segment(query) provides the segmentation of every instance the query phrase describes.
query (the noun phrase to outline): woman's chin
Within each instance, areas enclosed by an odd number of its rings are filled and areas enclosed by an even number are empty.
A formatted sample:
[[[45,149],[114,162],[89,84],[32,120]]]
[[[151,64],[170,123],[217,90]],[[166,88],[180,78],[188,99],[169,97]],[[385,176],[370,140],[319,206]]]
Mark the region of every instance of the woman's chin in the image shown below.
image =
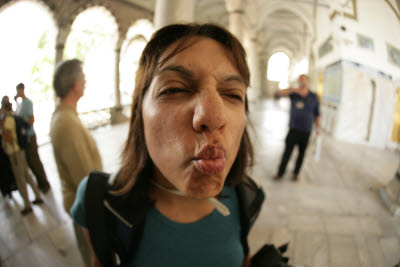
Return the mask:
[[[223,185],[223,183],[215,180],[211,180],[209,181],[205,181],[199,182],[199,181],[191,183],[188,185],[185,191],[186,195],[194,198],[201,199],[206,199],[212,197],[214,197],[220,193],[222,189]]]

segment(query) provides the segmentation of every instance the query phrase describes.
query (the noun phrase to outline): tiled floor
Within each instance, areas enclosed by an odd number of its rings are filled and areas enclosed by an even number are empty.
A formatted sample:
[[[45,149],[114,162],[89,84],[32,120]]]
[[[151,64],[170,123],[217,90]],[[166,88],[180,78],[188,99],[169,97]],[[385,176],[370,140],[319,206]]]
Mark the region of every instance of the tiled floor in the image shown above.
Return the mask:
[[[281,156],[288,118],[286,108],[268,100],[252,108],[253,139],[256,155],[256,163],[250,175],[261,184],[266,192],[267,198],[261,214],[250,235],[250,249],[254,252],[266,242],[278,245],[290,242],[287,254],[293,266],[337,267],[392,267],[400,261],[400,217],[393,217],[386,209],[378,194],[378,188],[391,180],[397,168],[400,157],[397,152],[344,143],[323,135],[321,157],[317,162],[313,156],[313,144],[309,146],[299,182],[291,182],[290,171],[294,161],[293,156],[287,174],[282,181],[274,182],[271,178],[275,173]],[[71,221],[62,208],[60,186],[51,147],[48,143],[40,147],[40,154],[53,189],[45,197],[45,204],[34,208],[34,212],[23,218],[19,212],[23,202],[16,191],[11,200],[0,198],[0,247],[1,267],[40,266],[83,266],[75,243]],[[106,171],[116,171],[118,164],[120,150],[128,130],[127,124],[101,128],[93,132],[98,143]]]

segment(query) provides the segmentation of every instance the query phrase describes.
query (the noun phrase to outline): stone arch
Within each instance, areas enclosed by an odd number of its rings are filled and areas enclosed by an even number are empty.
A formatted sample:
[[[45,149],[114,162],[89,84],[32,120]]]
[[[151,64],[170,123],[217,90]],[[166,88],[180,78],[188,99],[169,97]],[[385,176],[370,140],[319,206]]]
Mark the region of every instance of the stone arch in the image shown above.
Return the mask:
[[[284,46],[279,46],[281,47],[277,47],[271,50],[271,53],[267,59],[268,61],[270,57],[274,54],[280,52],[281,52],[285,53],[289,58],[291,62],[293,60],[293,56],[292,51],[288,48]]]
[[[57,42],[56,46],[57,52],[56,59],[56,63],[62,60],[64,52],[65,43],[70,33],[71,27],[72,25],[80,14],[89,9],[95,7],[100,7],[105,9],[110,15],[115,23],[118,36],[117,41],[121,34],[121,25],[119,20],[117,14],[109,4],[105,2],[101,2],[97,0],[88,2],[80,3],[72,3],[58,2],[57,4],[53,3],[51,7],[54,10],[61,10],[62,12],[56,12],[57,17],[56,18],[57,24],[59,28],[59,32],[57,36]],[[116,46],[118,48],[118,40]]]
[[[129,26],[129,27],[127,31],[126,30],[125,40],[135,38],[135,36],[141,36],[147,41],[150,39],[151,35],[154,31],[154,25],[151,21],[146,18],[140,18],[136,20]],[[140,23],[146,24],[150,27],[151,27],[152,32],[150,33],[144,32],[143,30],[132,33],[132,29],[140,24],[142,24]]]
[[[48,12],[53,21],[54,25],[58,26],[58,24],[54,10],[55,9],[46,2],[47,1],[41,0],[13,0],[9,2],[7,2],[4,4],[0,4],[0,13],[8,8],[13,6],[14,5],[19,2],[32,2],[37,4],[42,8]]]
[[[34,105],[34,111],[35,117],[41,118],[35,121],[35,129],[40,143],[42,139],[48,133],[49,129],[51,113],[48,111],[53,109],[52,72],[53,74],[55,44],[58,27],[54,11],[45,1],[37,0],[14,0],[0,5],[0,16],[3,15],[1,24],[5,18],[8,22],[1,30],[2,38],[0,46],[0,72],[8,74],[0,80],[0,86],[2,94],[9,95],[12,102],[15,94],[15,87],[17,83],[22,82],[25,84],[27,97],[31,99]],[[19,26],[13,22],[21,18],[26,18]]]
[[[120,39],[119,27],[114,15],[103,5],[90,4],[74,10],[74,14],[70,16],[74,19],[65,42],[64,56],[68,58],[78,58],[84,61],[84,70],[87,82],[84,95],[78,103],[78,111],[82,112],[113,107],[118,99],[116,93],[116,85],[118,81],[117,71],[118,73],[117,63],[119,59],[117,54],[119,37]]]
[[[293,57],[301,51],[301,43],[298,39],[292,38],[288,38],[282,35],[276,35],[267,43],[268,45],[268,49],[275,49],[276,46],[283,46],[292,50],[291,55],[292,53]]]
[[[271,4],[266,7],[265,8],[266,12],[264,13],[260,19],[259,27],[257,27],[261,29],[265,26],[265,22],[271,14],[279,10],[284,10],[292,13],[297,15],[300,19],[304,21],[311,35],[311,39],[313,39],[315,34],[313,30],[312,21],[304,15],[304,12],[300,11],[302,9],[297,5],[290,5],[282,6],[282,4],[278,2],[273,3],[275,4]]]
[[[119,26],[115,17],[111,11],[104,6],[103,5],[99,5],[95,3],[91,3],[81,6],[77,7],[79,8],[73,10],[73,13],[68,16],[68,21],[67,25],[63,24],[67,27],[67,31],[65,32],[63,38],[65,39],[61,40],[61,41],[64,45],[68,39],[71,33],[71,29],[73,25],[76,21],[79,16],[80,15],[84,13],[95,9],[99,9],[102,12],[114,22],[115,28],[113,31],[114,34],[116,34],[115,38],[115,44],[113,44],[113,50],[118,49],[118,43],[120,38],[119,27]]]
[[[136,78],[136,73],[139,61],[141,55],[141,51],[137,51],[137,53],[134,53],[135,49],[143,49],[148,40],[145,36],[139,34],[130,39],[125,41],[126,46],[121,50],[121,58],[119,63],[120,65],[120,82],[121,100],[122,104],[126,104],[130,103],[131,98],[134,91]]]
[[[141,41],[146,41],[147,43],[148,39],[146,37],[140,34],[139,34],[135,36],[134,37],[129,39],[127,43],[127,46],[131,45],[133,42],[143,40]]]
[[[8,19],[12,22],[1,28],[3,34],[10,34],[6,36],[2,36],[1,48],[2,52],[6,52],[8,56],[13,57],[9,62],[7,58],[2,58],[0,63],[1,65],[9,63],[18,64],[24,64],[14,69],[9,65],[6,67],[8,72],[19,76],[23,75],[20,82],[24,82],[28,90],[33,89],[32,84],[36,84],[34,80],[40,80],[32,78],[32,74],[39,61],[42,62],[43,56],[46,56],[46,62],[51,61],[54,53],[50,56],[47,53],[43,54],[42,51],[50,51],[49,48],[54,49],[53,41],[55,41],[55,37],[57,30],[57,25],[54,13],[44,1],[38,0],[12,0],[0,6],[0,15],[6,15],[1,19]],[[34,27],[34,23],[29,23],[29,19],[15,25],[13,21],[18,19],[23,16],[29,16],[30,19],[35,18],[41,18],[35,22],[41,27]],[[19,71],[21,67],[25,69],[25,73]],[[15,89],[15,85],[9,86],[4,86]],[[9,51],[6,44],[11,45]],[[28,6],[21,7],[23,4],[27,4]],[[42,86],[36,86],[38,90]],[[30,32],[29,27],[33,27]],[[28,68],[32,68],[28,73]],[[37,67],[36,72],[40,72]],[[31,42],[26,42],[27,39]],[[40,44],[40,47],[35,46]],[[14,31],[7,31],[9,29]],[[33,43],[33,41],[38,43]]]
[[[299,15],[300,13],[294,13],[288,8],[283,7],[274,5],[276,6],[275,10],[269,10],[267,15],[264,14],[262,18],[263,22],[259,25],[266,25],[263,27],[258,29],[258,35],[263,37],[264,41],[266,45],[265,49],[269,50],[274,49],[278,39],[282,43],[288,43],[284,46],[292,50],[293,57],[304,53],[308,53],[308,47],[312,38],[312,34],[313,34]],[[286,23],[281,24],[273,19],[272,21],[269,21],[269,17],[273,17],[281,13],[294,18]],[[302,28],[297,26],[302,25]]]
[[[285,49],[280,49],[272,53],[271,54],[267,60],[267,65],[271,64],[270,63],[271,58],[278,53],[284,53],[287,57],[289,61],[288,69],[288,71],[290,67],[290,63],[292,59],[290,57],[284,50]],[[267,72],[268,74],[268,70],[267,68]]]
[[[89,2],[84,5],[80,5],[70,17],[71,23],[70,22],[71,26],[75,21],[78,16],[84,12],[87,11],[92,8],[102,8],[107,12],[108,12],[110,16],[114,21],[116,26],[116,33],[118,34],[117,39],[120,38],[121,26],[115,12],[113,12],[113,9],[105,3],[98,1],[92,1],[94,2]]]
[[[265,60],[265,74],[267,78],[267,76],[269,67],[269,61],[272,56],[273,55],[279,52],[282,52],[286,54],[289,58],[289,62],[292,62],[293,60],[294,55],[293,50],[292,48],[288,47],[286,43],[282,41],[277,41],[279,42],[275,43],[273,48],[269,51],[264,60]]]
[[[147,19],[137,19],[129,28],[126,34],[125,39],[121,47],[120,56],[120,68],[121,80],[120,78],[121,98],[122,104],[127,104],[131,98],[131,96],[134,90],[135,78],[135,74],[137,66],[141,53],[141,51],[136,51],[131,49],[139,49],[148,42],[154,30],[154,24]]]

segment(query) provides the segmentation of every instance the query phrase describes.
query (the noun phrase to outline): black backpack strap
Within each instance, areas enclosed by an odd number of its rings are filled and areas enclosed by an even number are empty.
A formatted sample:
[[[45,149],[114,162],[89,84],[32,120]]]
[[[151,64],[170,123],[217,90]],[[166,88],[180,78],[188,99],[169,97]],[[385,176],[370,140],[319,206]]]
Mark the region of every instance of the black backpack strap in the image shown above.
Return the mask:
[[[118,256],[120,266],[124,266],[132,260],[138,250],[144,229],[145,223],[145,218],[147,213],[153,205],[153,202],[149,200],[147,195],[148,187],[142,184],[147,183],[146,179],[139,179],[134,187],[129,194],[122,196],[113,196],[107,193],[111,186],[107,183],[111,174],[96,171],[92,171],[89,176],[85,197],[86,220],[93,248],[98,259],[104,267],[117,265],[115,256]],[[106,208],[105,201],[108,203]]]
[[[246,258],[250,250],[249,249],[247,237],[251,227],[255,221],[259,214],[263,203],[265,198],[264,192],[250,177],[246,177],[245,180],[236,187],[239,202],[240,212],[241,234],[241,241]]]
[[[108,189],[108,181],[110,174],[105,173],[93,170],[89,175],[85,197],[85,204],[86,220],[89,233],[93,249],[98,259],[101,263],[103,267],[115,266],[111,247],[108,238],[108,232],[107,213],[104,204],[105,197]]]

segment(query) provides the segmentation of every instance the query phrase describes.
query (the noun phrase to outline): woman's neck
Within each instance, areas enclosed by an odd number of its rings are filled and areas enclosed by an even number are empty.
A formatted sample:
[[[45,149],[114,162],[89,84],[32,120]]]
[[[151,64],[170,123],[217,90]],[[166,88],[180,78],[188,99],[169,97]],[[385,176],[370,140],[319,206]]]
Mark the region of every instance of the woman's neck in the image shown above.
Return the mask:
[[[190,223],[195,222],[203,218],[212,213],[215,208],[209,201],[208,199],[197,199],[185,196],[175,194],[160,188],[153,184],[151,190],[151,196],[155,203],[156,208],[166,217],[171,220],[175,222],[182,223]]]

